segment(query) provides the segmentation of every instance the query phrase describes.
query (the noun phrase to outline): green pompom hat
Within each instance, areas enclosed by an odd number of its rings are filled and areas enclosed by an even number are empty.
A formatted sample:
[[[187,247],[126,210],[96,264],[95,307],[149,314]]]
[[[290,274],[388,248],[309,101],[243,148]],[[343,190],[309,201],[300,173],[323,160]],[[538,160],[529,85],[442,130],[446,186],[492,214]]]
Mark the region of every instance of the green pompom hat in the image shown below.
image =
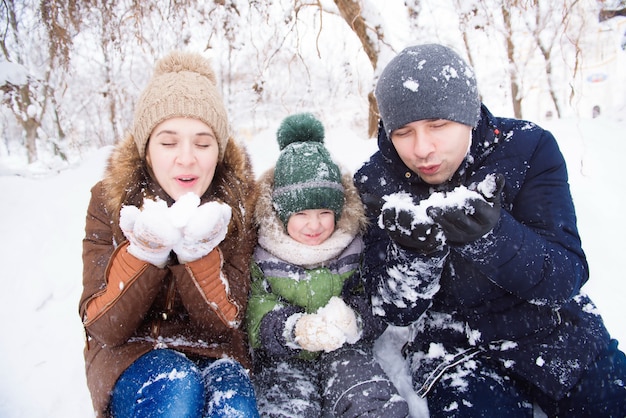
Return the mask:
[[[333,161],[328,151],[324,145],[324,128],[321,122],[309,113],[300,113],[289,116],[283,120],[277,132],[277,140],[281,153],[276,164],[274,174],[274,187],[272,195],[273,207],[285,226],[291,215],[298,212],[309,209],[331,209],[335,214],[335,219],[339,220],[344,204],[344,189],[342,185],[340,169]]]

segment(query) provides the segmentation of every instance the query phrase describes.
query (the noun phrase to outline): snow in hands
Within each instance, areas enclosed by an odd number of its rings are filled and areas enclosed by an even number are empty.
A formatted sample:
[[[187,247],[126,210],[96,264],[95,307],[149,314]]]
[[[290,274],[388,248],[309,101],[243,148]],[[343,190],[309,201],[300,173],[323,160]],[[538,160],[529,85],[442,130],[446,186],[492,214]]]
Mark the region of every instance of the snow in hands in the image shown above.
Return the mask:
[[[414,227],[419,224],[426,225],[433,225],[436,223],[428,214],[429,209],[437,207],[444,210],[457,209],[463,209],[467,214],[472,213],[473,207],[467,203],[472,200],[477,199],[490,201],[497,189],[496,174],[488,174],[481,182],[472,184],[468,187],[462,185],[457,187],[451,191],[445,192],[434,192],[428,198],[421,201],[416,206],[410,193],[402,192],[394,193],[383,197],[384,202],[378,221],[379,228],[385,228],[382,216],[385,209],[394,208],[397,214],[402,211],[411,212],[413,221],[411,227]],[[410,236],[411,231],[400,231]],[[396,227],[402,228],[397,223]]]
[[[357,342],[361,336],[361,332],[355,312],[339,297],[333,296],[326,305],[318,309],[316,313],[310,314],[297,314],[297,321],[294,328],[295,342],[303,349],[314,352],[319,351],[331,352],[341,347],[346,343],[353,344]]]
[[[377,295],[372,298],[373,309],[376,315],[386,316],[386,306],[393,306],[392,310],[417,310],[422,311],[429,306],[434,295],[438,292],[440,287],[439,280],[448,253],[445,249],[446,236],[441,218],[437,223],[430,214],[441,211],[460,212],[470,215],[474,214],[477,200],[490,207],[496,208],[491,201],[500,190],[503,184],[497,174],[491,174],[479,183],[473,183],[468,187],[460,186],[449,192],[435,192],[425,199],[416,204],[410,194],[401,192],[385,196],[378,222],[380,227],[386,229],[392,240],[398,244],[388,246],[389,260],[401,260],[387,264],[385,279],[379,281],[377,287]],[[485,230],[480,223],[478,230],[482,236]],[[409,256],[405,251],[406,247],[413,251]]]
[[[225,238],[232,213],[230,206],[219,202],[210,202],[200,205],[200,197],[190,192],[180,197],[170,208],[163,200],[144,199],[142,210],[134,206],[124,206],[120,213],[120,226],[131,243],[128,251],[140,259],[161,267],[165,264],[171,250],[175,251],[180,262],[184,263],[196,260],[207,254]]]

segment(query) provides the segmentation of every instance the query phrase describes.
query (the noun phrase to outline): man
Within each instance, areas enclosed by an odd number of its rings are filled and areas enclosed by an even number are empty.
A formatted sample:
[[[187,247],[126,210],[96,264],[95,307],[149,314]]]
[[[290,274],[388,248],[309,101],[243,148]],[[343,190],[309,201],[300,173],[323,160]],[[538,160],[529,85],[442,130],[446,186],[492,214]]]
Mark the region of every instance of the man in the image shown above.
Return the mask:
[[[481,103],[473,71],[459,55],[445,46],[430,44],[403,49],[383,70],[375,90],[380,112],[379,149],[353,177],[365,204],[371,224],[365,238],[364,277],[375,313],[391,324],[411,327],[411,339],[403,348],[417,393],[427,398],[431,416],[484,416],[531,417],[534,402],[549,416],[626,416],[626,359],[608,333],[589,298],[579,292],[588,278],[588,267],[577,230],[575,211],[570,193],[565,161],[552,134],[529,122],[495,117]]]

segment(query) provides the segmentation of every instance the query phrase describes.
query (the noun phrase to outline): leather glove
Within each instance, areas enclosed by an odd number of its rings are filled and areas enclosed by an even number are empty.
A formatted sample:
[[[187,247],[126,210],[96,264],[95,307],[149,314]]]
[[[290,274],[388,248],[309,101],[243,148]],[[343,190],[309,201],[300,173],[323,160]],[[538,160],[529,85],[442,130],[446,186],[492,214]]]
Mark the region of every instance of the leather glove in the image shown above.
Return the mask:
[[[382,225],[392,240],[404,247],[410,249],[426,254],[442,249],[444,244],[444,238],[439,225],[433,223],[426,217],[418,217],[415,211],[391,205],[383,206],[381,217],[382,221]]]
[[[137,258],[161,268],[165,266],[173,246],[181,239],[181,234],[178,228],[172,224],[168,209],[167,203],[161,200],[157,201],[146,199],[142,210],[134,206],[124,206],[120,212],[120,228],[130,243],[127,251]]]
[[[352,344],[356,343],[361,338],[361,332],[357,317],[353,309],[348,306],[340,297],[332,296],[326,306],[320,308],[317,312],[326,322],[335,326],[343,332],[347,343]]]
[[[330,352],[339,348],[345,343],[346,339],[344,332],[334,325],[327,322],[323,316],[316,313],[314,314],[303,314],[297,321],[294,328],[295,341],[302,349],[313,352],[323,351]]]
[[[208,202],[196,208],[189,218],[186,224],[182,229],[182,239],[172,248],[178,257],[179,263],[186,263],[200,259],[211,252],[217,245],[223,241],[228,231],[228,227],[232,214],[231,207],[225,203],[215,202]]]
[[[440,225],[448,242],[459,244],[464,244],[475,240],[483,236],[492,230],[500,219],[501,205],[501,194],[505,181],[504,176],[500,174],[489,174],[482,182],[472,185],[469,189],[476,192],[462,204],[444,207],[427,207],[427,214]]]

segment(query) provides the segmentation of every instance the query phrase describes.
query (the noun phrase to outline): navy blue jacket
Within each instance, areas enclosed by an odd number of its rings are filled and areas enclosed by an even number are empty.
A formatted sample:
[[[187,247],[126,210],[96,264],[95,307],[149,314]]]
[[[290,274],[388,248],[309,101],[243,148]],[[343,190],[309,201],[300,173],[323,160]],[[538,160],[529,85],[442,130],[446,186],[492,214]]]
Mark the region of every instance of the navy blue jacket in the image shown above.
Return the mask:
[[[379,130],[379,150],[355,173],[354,180],[367,209],[370,225],[365,237],[364,278],[376,314],[391,324],[413,327],[414,340],[408,348],[418,393],[425,395],[441,370],[459,360],[481,353],[504,372],[525,380],[557,399],[575,384],[585,367],[608,343],[609,336],[591,301],[579,292],[590,274],[577,229],[575,212],[569,188],[566,164],[553,135],[530,122],[494,117],[483,104],[480,123],[473,131],[470,151],[463,164],[448,183],[435,187],[425,183],[403,163],[383,129]],[[449,245],[440,252],[426,256],[396,245],[378,225],[382,197],[400,191],[411,193],[416,202],[426,199],[431,193],[481,181],[488,173],[502,173],[506,179],[502,197],[501,219],[491,233],[467,245]],[[446,355],[433,356],[431,343],[438,344]]]

